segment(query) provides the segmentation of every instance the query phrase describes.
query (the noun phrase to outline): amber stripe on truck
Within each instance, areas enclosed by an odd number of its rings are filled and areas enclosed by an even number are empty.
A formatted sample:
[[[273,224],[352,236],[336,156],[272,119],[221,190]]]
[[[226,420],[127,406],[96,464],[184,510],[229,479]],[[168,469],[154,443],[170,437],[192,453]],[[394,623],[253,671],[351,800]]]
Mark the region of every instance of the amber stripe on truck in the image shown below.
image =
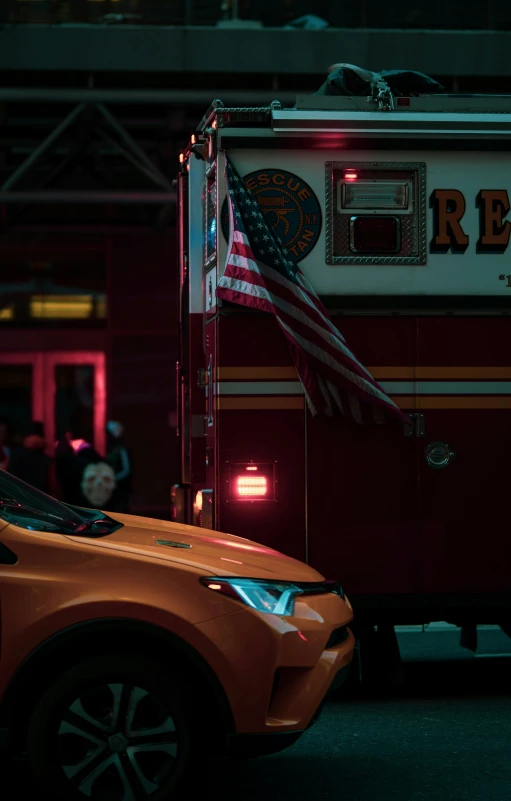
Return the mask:
[[[368,368],[371,374],[383,383],[383,387],[402,409],[511,409],[511,367],[505,366],[480,367],[462,366],[376,366]],[[304,409],[303,394],[294,368],[287,366],[270,366],[246,367],[221,367],[217,368],[216,408],[220,410],[245,409]]]
[[[511,367],[502,366],[486,367],[425,366],[376,366],[366,368],[376,380],[387,379],[418,379],[422,378],[439,379],[511,379]],[[297,380],[297,374],[294,367],[217,367],[217,380],[255,380],[259,379],[278,380]]]

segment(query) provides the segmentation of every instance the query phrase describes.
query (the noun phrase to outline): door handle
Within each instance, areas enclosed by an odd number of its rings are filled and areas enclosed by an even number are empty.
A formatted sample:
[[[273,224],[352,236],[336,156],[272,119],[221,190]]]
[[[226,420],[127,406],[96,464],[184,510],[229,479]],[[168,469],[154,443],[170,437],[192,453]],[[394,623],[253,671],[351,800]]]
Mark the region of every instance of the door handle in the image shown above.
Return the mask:
[[[424,413],[417,413],[405,414],[404,435],[406,437],[425,437],[425,426]]]
[[[214,397],[213,367],[213,358],[211,353],[210,357],[207,370],[208,388],[208,428],[214,425],[213,411]]]
[[[428,444],[425,449],[425,458],[427,463],[430,468],[437,470],[443,469],[448,466],[452,462],[456,455],[449,445],[440,441],[436,441]]]

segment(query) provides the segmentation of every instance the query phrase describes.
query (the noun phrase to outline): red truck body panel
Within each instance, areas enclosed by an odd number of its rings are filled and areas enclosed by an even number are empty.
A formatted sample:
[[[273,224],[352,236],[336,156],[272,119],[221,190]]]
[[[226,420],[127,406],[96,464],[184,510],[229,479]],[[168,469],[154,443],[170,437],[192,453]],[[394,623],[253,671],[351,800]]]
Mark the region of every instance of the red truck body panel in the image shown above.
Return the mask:
[[[414,119],[416,144],[400,143],[395,156],[376,115],[361,115],[364,136],[380,137],[372,149],[345,125],[343,115],[310,112],[308,117],[297,109],[273,114],[273,129],[263,137],[258,134],[271,116],[260,109],[226,112],[217,130],[211,122],[223,116],[214,110],[201,130],[204,162],[198,168],[190,148],[186,152],[180,181],[186,188],[188,239],[183,235],[182,264],[189,258],[191,273],[181,277],[188,303],[182,303],[181,424],[186,520],[254,540],[310,564],[327,578],[340,580],[354,602],[358,618],[370,622],[499,622],[511,618],[511,538],[509,534],[509,447],[511,442],[510,277],[498,249],[483,250],[494,208],[480,203],[480,191],[499,174],[499,154],[483,140],[484,126],[492,136],[505,115],[483,121],[476,130],[465,111],[454,124],[446,114]],[[317,211],[304,211],[304,272],[332,311],[332,319],[358,358],[413,423],[409,428],[398,422],[381,426],[360,426],[341,417],[312,417],[284,336],[271,315],[216,301],[214,291],[224,266],[228,238],[217,221],[225,221],[225,180],[220,170],[222,153],[214,149],[217,133],[255,195],[271,182],[275,197],[282,184],[301,186],[307,201],[313,191],[328,225],[319,228]],[[366,259],[352,252],[338,206],[344,195],[331,189],[349,162],[349,148],[358,149],[353,163],[378,183],[378,169],[387,166],[387,187],[402,176],[414,198],[402,215],[403,257]],[[449,192],[450,168],[467,204],[460,230],[466,241],[461,251],[449,226],[450,200],[445,201],[442,220],[435,200]],[[266,482],[264,498],[236,494],[243,476]],[[474,152],[467,155],[457,147],[459,136],[470,135]],[[397,137],[403,118],[390,114],[384,121]],[[427,139],[435,124],[445,130],[430,148]],[[333,132],[343,130],[345,153],[340,153]],[[314,145],[309,152],[302,143],[307,136]],[[465,294],[454,294],[464,280]],[[334,232],[343,223],[343,238]],[[328,131],[322,144],[320,126]]]

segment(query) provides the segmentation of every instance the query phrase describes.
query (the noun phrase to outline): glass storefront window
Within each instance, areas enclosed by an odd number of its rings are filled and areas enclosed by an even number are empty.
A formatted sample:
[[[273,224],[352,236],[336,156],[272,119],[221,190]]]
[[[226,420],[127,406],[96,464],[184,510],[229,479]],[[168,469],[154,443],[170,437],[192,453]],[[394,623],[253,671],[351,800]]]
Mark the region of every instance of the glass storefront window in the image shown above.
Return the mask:
[[[0,325],[33,326],[54,322],[77,321],[89,325],[105,325],[107,311],[106,290],[106,273],[104,259],[92,259],[90,263],[73,264],[69,262],[13,263],[0,262]]]
[[[22,441],[21,435],[16,440],[16,435],[23,431],[32,418],[32,402],[33,368],[31,364],[0,364],[0,426],[8,427],[1,432],[6,438],[5,442],[0,442],[0,446],[20,445]]]
[[[55,368],[55,385],[56,389],[55,406],[55,430],[57,439],[64,437],[66,431],[80,431],[80,436],[92,442],[94,434],[94,367],[90,365],[57,364]]]

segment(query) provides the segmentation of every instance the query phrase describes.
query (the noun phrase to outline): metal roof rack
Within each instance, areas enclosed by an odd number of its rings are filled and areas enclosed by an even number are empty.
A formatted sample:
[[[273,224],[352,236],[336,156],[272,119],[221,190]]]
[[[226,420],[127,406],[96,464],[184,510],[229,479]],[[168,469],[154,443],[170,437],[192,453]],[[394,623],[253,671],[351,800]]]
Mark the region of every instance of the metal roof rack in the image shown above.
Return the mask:
[[[392,112],[454,113],[458,114],[483,113],[511,113],[511,95],[447,94],[430,94],[408,97],[394,97]],[[373,98],[369,97],[309,95],[298,95],[296,99],[296,110],[335,111],[352,111],[374,112],[378,110]]]

